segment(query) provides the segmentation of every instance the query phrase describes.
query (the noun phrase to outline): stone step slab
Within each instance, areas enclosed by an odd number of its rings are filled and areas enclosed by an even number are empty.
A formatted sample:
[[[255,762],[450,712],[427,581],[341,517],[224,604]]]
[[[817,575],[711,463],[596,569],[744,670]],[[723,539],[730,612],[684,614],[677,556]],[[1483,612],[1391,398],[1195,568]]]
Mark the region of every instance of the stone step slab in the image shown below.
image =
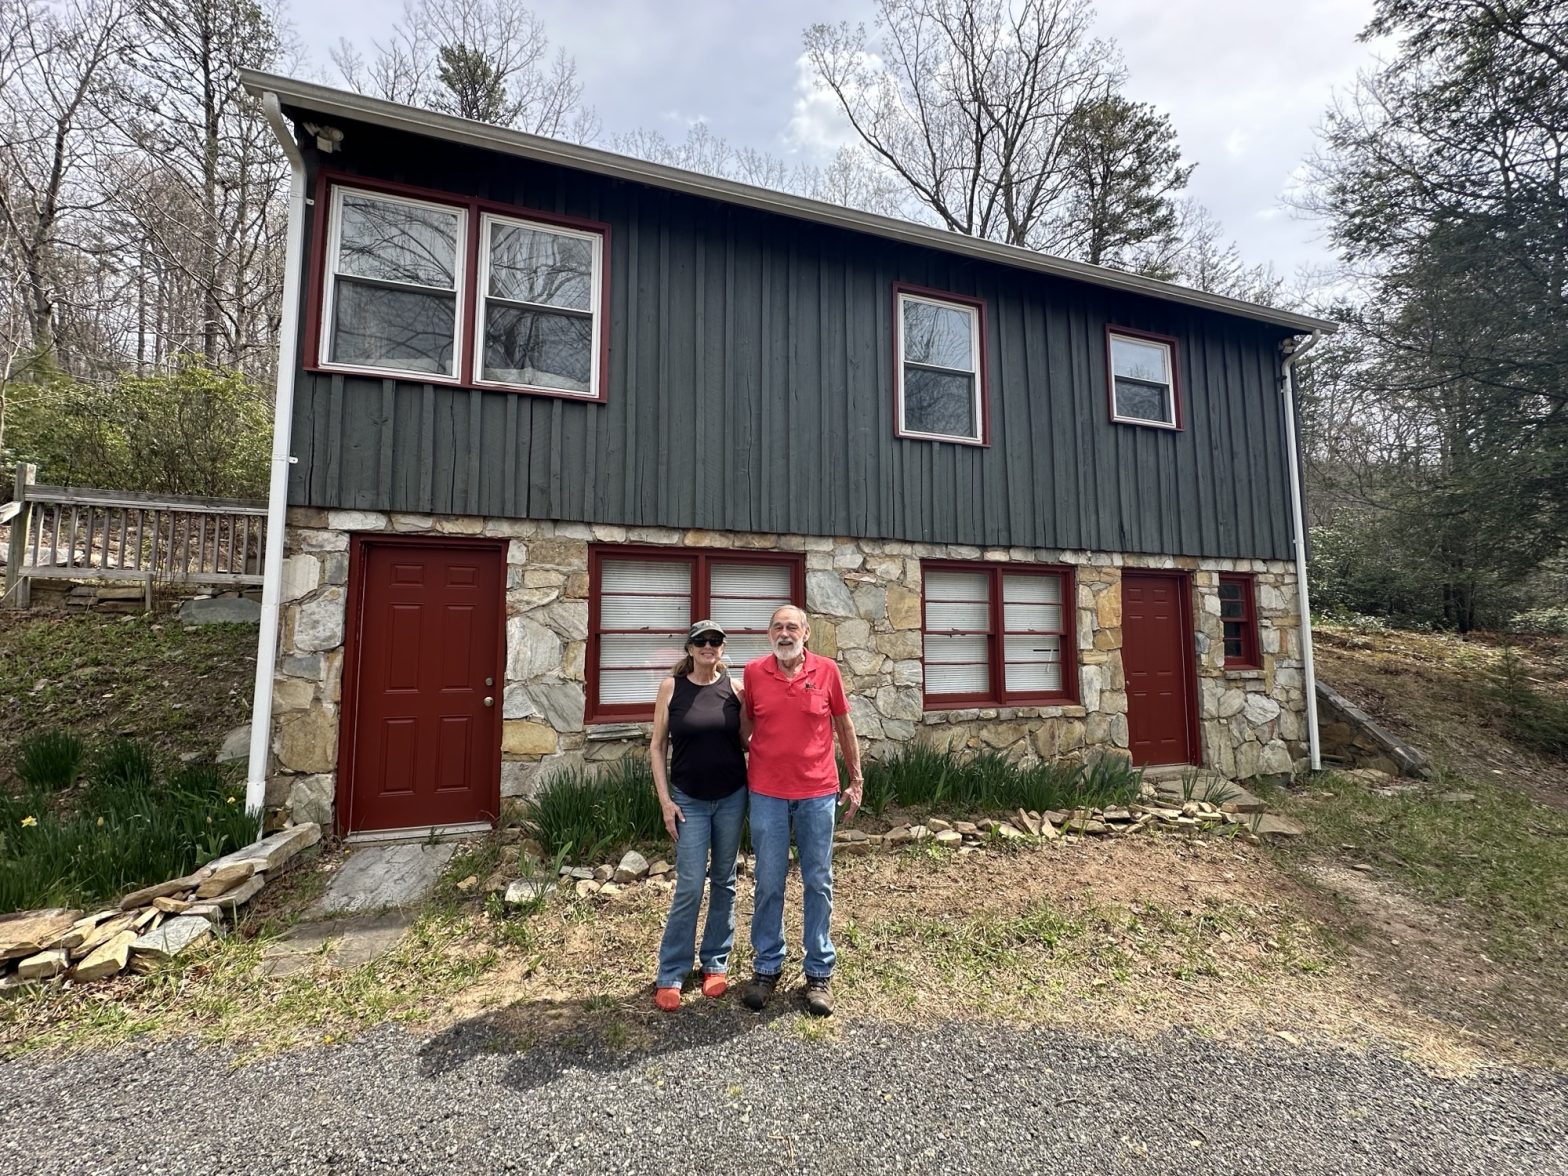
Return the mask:
[[[301,851],[318,843],[321,838],[321,827],[314,823],[305,823],[287,828],[213,861],[208,868],[215,869],[239,862],[250,862],[256,872],[274,872]]]
[[[103,944],[126,932],[133,932],[132,939],[136,933],[132,930],[138,914],[133,912],[116,914],[112,917],[97,924],[92,930],[76,947],[69,949],[73,959],[81,959],[89,955]]]
[[[239,909],[260,893],[265,884],[265,875],[259,872],[253,874],[235,888],[208,900],[224,914],[237,919]]]
[[[47,908],[0,916],[0,960],[24,958],[35,955],[69,932],[83,915],[81,910],[65,908]]]
[[[132,911],[149,905],[157,898],[170,896],[196,887],[201,880],[200,872],[155,884],[130,893],[120,900],[119,906],[122,911]]]
[[[152,932],[141,936],[131,943],[130,948],[133,958],[143,956],[162,961],[171,960],[212,934],[214,930],[213,924],[204,917],[184,915],[173,918]]]
[[[49,979],[64,973],[69,965],[67,952],[63,948],[44,951],[20,961],[16,973],[21,979],[31,981]]]
[[[208,867],[212,871],[196,886],[195,895],[196,899],[210,899],[215,898],[238,886],[257,872],[256,863],[250,860],[245,860]]]
[[[76,964],[70,973],[73,979],[84,982],[102,979],[115,975],[124,970],[127,965],[131,945],[139,937],[134,930],[126,929],[101,944]]]

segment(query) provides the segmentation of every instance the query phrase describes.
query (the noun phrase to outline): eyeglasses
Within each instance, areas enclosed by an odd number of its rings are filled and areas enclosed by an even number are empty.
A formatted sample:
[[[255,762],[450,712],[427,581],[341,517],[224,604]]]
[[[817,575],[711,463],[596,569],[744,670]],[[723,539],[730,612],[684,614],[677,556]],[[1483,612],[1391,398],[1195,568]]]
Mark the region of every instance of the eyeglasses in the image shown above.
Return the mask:
[[[691,639],[689,644],[695,647],[702,646],[720,647],[724,645],[725,640],[722,636],[708,635],[700,635]]]

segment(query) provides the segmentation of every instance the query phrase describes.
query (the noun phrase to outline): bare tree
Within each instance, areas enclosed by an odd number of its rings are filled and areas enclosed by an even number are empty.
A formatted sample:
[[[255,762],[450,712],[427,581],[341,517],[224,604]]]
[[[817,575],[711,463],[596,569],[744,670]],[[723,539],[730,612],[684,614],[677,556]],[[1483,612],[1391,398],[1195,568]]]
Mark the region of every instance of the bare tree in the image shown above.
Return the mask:
[[[574,61],[561,50],[552,55],[543,22],[530,10],[503,0],[409,0],[386,40],[373,41],[369,60],[356,45],[342,40],[329,54],[346,84],[360,92],[539,134],[588,142],[598,135],[597,115],[582,103],[582,89]]]
[[[239,84],[238,69],[273,65],[285,47],[285,35],[275,15],[248,0],[136,0],[136,35],[130,58],[133,71],[124,88],[115,121],[128,146],[117,167],[129,199],[118,203],[118,229],[126,252],[136,254],[139,304],[153,309],[155,322],[139,321],[137,335],[143,356],[149,333],[157,336],[153,351],[161,357],[194,350],[209,364],[228,364],[261,375],[269,368],[272,337],[268,329],[278,292],[273,255],[281,248],[279,202],[285,172],[257,105]]]
[[[1092,10],[1087,0],[879,0],[874,42],[863,26],[815,24],[805,32],[805,49],[821,84],[834,95],[863,142],[949,230],[1046,251],[1060,251],[1068,235],[1061,214],[1074,182],[1068,163],[1077,112],[1111,96],[1120,71],[1112,48],[1088,36]]]
[[[74,243],[64,231],[72,221],[100,209],[104,198],[97,173],[102,157],[103,120],[97,98],[125,45],[126,14],[117,0],[81,0],[55,8],[30,0],[0,0],[0,131],[0,228],[8,257],[18,270],[29,335],[23,366],[44,369],[58,365],[62,286]]]

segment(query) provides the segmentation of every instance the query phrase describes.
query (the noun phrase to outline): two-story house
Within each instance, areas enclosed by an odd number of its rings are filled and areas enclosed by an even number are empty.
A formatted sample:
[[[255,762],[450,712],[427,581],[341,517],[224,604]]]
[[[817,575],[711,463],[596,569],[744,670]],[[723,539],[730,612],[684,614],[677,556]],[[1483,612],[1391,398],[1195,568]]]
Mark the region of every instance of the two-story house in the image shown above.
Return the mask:
[[[1288,773],[1310,747],[1310,647],[1301,570],[1289,364],[1325,321],[275,76],[247,74],[295,167],[250,800],[354,832],[484,823],[555,770],[644,749],[655,689],[695,618],[725,624],[733,666],[762,653],[771,610],[792,601],[810,613],[813,647],[841,664],[861,739],[874,757],[917,739],[955,750],[993,749],[1015,758],[1124,754],[1141,764],[1205,764],[1236,777]]]

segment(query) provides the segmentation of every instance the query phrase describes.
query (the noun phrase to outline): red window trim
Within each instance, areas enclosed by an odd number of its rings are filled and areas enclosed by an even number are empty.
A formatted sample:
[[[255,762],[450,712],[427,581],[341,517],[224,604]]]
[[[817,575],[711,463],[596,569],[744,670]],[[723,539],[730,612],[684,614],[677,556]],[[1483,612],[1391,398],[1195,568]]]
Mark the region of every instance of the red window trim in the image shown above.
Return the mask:
[[[1221,592],[1221,637],[1223,665],[1227,669],[1262,669],[1254,576],[1246,573],[1220,573],[1218,582],[1221,588],[1227,584],[1239,585],[1244,616],[1240,618],[1225,618],[1223,614],[1223,592]],[[1224,625],[1238,621],[1242,622],[1242,655],[1233,659],[1225,648]]]
[[[1179,341],[1173,336],[1108,323],[1105,330],[1105,351],[1107,390],[1109,418],[1113,424],[1152,428],[1175,432],[1183,431],[1185,427],[1183,401],[1179,371]],[[1114,364],[1111,339],[1115,336],[1163,344],[1169,348],[1169,354],[1174,424],[1169,424],[1135,418],[1119,417],[1116,413]]]
[[[308,371],[329,375],[357,375],[458,388],[557,398],[586,403],[605,403],[608,398],[611,227],[608,223],[443,191],[323,169],[316,178],[306,309],[306,332],[303,367]],[[459,291],[458,374],[452,377],[391,371],[352,365],[331,364],[321,358],[326,258],[333,189],[338,187],[409,198],[467,211],[463,288]],[[600,238],[600,297],[596,315],[599,325],[598,380],[592,394],[576,394],[562,390],[493,383],[477,379],[474,369],[475,342],[479,331],[477,281],[482,216],[486,213],[598,234]]]
[[[904,283],[895,282],[892,287],[892,309],[893,421],[897,438],[986,448],[990,446],[988,358],[986,303],[982,298]],[[964,438],[908,431],[902,425],[903,378],[901,298],[904,294],[948,303],[976,310],[978,347],[976,375],[979,395],[979,438]]]
[[[805,608],[805,561],[803,553],[783,553],[715,548],[695,548],[676,546],[609,544],[589,546],[589,628],[585,652],[586,707],[585,724],[652,721],[654,707],[650,704],[600,704],[599,699],[599,661],[602,564],[605,559],[654,560],[664,562],[691,561],[692,622],[708,615],[711,578],[704,573],[709,563],[787,566],[791,569],[791,599],[798,607]]]
[[[990,691],[984,694],[924,694],[923,705],[926,710],[968,709],[983,706],[1025,706],[1074,705],[1078,703],[1076,596],[1075,570],[1071,565],[1039,564],[1004,564],[973,561],[932,559],[922,561],[921,625],[922,641],[922,668],[924,664],[924,640],[927,633],[925,577],[926,570],[943,570],[986,573],[990,578],[989,594],[990,626],[986,637]],[[1046,695],[1010,693],[1005,688],[1004,644],[998,637],[1003,633],[1002,579],[1004,575],[1053,575],[1062,578],[1063,629],[1061,634],[1063,691]]]

